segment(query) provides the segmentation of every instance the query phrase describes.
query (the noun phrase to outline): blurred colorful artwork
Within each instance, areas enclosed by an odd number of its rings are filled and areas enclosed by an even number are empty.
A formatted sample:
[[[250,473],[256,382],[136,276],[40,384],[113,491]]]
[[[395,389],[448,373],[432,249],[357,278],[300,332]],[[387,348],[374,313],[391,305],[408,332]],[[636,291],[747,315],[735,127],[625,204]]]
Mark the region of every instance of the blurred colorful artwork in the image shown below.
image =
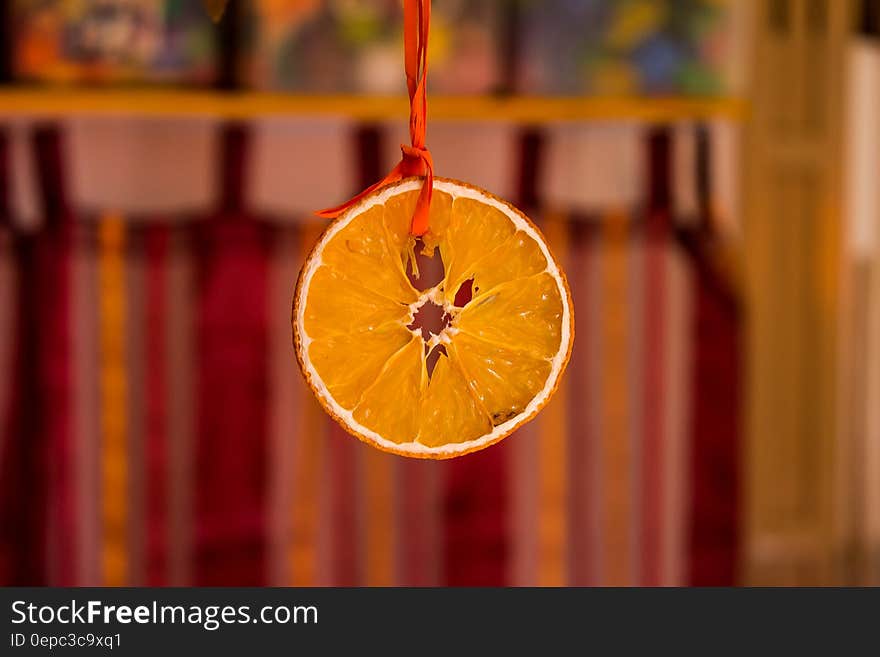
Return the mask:
[[[429,86],[432,93],[480,95],[502,90],[544,95],[716,95],[733,92],[727,79],[732,63],[741,51],[733,0],[434,0],[429,47]],[[11,31],[14,36],[14,68],[17,79],[67,83],[161,82],[198,85],[213,82],[220,57],[215,28],[202,0],[14,0]],[[235,65],[241,87],[259,90],[325,94],[403,94],[402,2],[398,0],[243,0],[221,20],[232,21],[233,10],[240,21],[238,43],[224,44],[239,55]]]
[[[402,3],[398,0],[254,0],[249,6],[245,51],[249,52],[249,86],[264,90],[282,90],[309,93],[360,93],[393,94],[405,92],[405,78],[403,72]],[[477,94],[491,92],[500,82],[498,31],[501,2],[497,0],[434,0],[429,45],[429,88],[436,93]]]
[[[215,55],[214,28],[201,0],[15,0],[13,7],[14,63],[16,77],[23,80],[65,83],[168,82],[199,84],[209,83],[214,77]]]
[[[517,90],[525,93],[565,95],[716,95],[725,92],[724,68],[731,51],[732,32],[730,22],[732,10],[730,0],[521,0],[520,37],[521,69]]]

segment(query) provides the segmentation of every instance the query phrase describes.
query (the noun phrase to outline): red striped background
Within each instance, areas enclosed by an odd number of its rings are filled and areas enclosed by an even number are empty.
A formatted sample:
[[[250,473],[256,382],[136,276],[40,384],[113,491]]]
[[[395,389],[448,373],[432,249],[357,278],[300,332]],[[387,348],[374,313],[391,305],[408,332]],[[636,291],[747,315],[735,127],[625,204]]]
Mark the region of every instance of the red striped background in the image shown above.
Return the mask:
[[[219,129],[218,204],[199,215],[128,216],[123,208],[79,208],[67,185],[64,126],[33,131],[44,227],[30,235],[11,227],[8,198],[0,215],[0,315],[0,364],[9,363],[0,374],[0,581],[5,584],[302,585],[482,585],[729,584],[737,581],[737,497],[739,304],[701,245],[712,237],[704,220],[679,222],[674,201],[682,167],[673,162],[672,133],[690,126],[649,130],[640,139],[645,177],[642,202],[576,209],[547,196],[545,157],[553,135],[512,130],[485,139],[514,142],[506,175],[511,196],[534,216],[569,275],[576,312],[576,344],[567,375],[554,400],[535,421],[492,449],[449,462],[425,463],[382,454],[349,437],[323,414],[300,379],[290,345],[289,312],[295,273],[322,226],[303,211],[293,221],[249,206],[248,187],[260,172],[246,125]],[[373,126],[349,133],[356,164],[351,189],[385,168],[386,129]],[[457,157],[439,147],[438,170],[455,177]],[[15,169],[0,166],[0,191],[8,191]],[[464,154],[459,167],[473,169],[473,155]],[[9,158],[5,140],[0,138],[0,159]]]

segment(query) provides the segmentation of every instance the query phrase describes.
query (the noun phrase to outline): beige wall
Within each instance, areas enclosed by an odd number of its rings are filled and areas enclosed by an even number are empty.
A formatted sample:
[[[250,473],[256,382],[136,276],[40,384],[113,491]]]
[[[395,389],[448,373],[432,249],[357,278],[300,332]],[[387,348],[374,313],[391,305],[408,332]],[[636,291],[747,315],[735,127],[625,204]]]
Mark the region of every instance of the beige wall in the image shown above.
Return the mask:
[[[745,481],[745,583],[764,585],[825,584],[839,581],[841,558],[839,531],[838,379],[841,296],[841,140],[844,50],[851,4],[829,0],[753,1],[754,41],[751,88],[752,113],[745,133],[745,211],[744,228],[748,321]]]

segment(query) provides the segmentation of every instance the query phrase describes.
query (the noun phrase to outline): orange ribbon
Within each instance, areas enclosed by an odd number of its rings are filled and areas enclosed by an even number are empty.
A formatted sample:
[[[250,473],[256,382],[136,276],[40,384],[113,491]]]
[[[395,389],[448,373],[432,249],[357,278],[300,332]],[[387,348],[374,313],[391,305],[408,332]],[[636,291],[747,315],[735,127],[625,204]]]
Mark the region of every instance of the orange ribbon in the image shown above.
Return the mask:
[[[411,176],[424,176],[425,180],[415,208],[410,231],[413,236],[422,236],[427,232],[433,187],[433,161],[430,153],[425,145],[427,114],[426,79],[427,75],[427,48],[430,17],[430,0],[404,0],[404,15],[405,66],[410,103],[410,118],[409,127],[411,146],[401,145],[402,159],[385,178],[371,186],[342,205],[317,212],[320,217],[335,218],[373,192],[386,185]]]

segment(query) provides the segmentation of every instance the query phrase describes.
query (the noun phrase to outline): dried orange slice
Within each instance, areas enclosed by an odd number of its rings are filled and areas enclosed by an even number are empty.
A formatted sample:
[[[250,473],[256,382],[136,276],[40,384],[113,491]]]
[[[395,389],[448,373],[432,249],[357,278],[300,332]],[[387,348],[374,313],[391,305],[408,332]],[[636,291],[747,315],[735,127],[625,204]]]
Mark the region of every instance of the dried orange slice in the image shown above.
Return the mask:
[[[435,178],[429,231],[418,244],[408,231],[422,179],[410,178],[380,189],[346,211],[328,227],[304,263],[295,293],[292,322],[297,359],[308,383],[326,410],[351,434],[383,450],[419,458],[450,458],[483,448],[499,441],[536,415],[556,390],[570,355],[574,334],[571,298],[566,279],[537,228],[520,211],[484,191],[456,181]],[[443,261],[443,281],[424,291],[412,283],[417,265],[416,250]],[[430,332],[420,327],[417,319],[430,305],[444,321]]]

